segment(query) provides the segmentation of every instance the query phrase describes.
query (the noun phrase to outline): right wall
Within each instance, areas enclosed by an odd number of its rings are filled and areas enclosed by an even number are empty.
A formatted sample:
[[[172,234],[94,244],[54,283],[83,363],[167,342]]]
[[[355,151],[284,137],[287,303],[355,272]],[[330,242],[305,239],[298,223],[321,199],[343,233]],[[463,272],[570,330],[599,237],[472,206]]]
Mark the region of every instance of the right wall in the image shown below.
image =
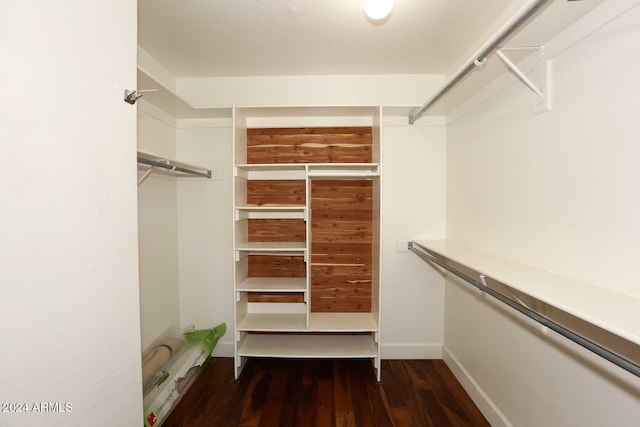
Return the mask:
[[[447,129],[447,238],[480,250],[640,298],[640,262],[636,261],[640,248],[640,6],[635,6],[554,58],[554,95],[552,111],[541,115],[533,114],[533,94],[514,78],[480,102],[472,102],[451,116]],[[554,333],[544,333],[539,326],[449,277],[445,293],[445,359],[494,426],[640,426],[640,380]],[[640,354],[640,348],[631,346],[630,353]]]

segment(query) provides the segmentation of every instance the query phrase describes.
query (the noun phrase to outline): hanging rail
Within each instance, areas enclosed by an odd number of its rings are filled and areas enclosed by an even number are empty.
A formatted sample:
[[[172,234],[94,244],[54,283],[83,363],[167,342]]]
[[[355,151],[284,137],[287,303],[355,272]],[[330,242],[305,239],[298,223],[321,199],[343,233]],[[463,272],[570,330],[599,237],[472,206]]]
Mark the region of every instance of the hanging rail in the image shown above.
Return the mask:
[[[409,242],[408,249],[423,259],[424,259],[439,266],[452,273],[479,290],[486,293],[533,320],[565,337],[573,342],[594,353],[634,375],[640,378],[640,365],[626,359],[575,333],[574,332],[507,297],[486,285],[486,275],[480,275],[482,282],[480,282],[440,260],[436,256],[426,249]]]
[[[190,169],[172,164],[170,160],[166,160],[166,162],[161,161],[157,160],[151,160],[139,157],[137,160],[139,164],[140,163],[169,170],[188,174],[202,177],[211,178],[212,174],[210,170],[206,170],[205,172],[192,169]]]
[[[521,27],[525,22],[542,8],[542,7],[551,0],[537,0],[528,7],[521,11],[507,27],[497,35],[488,44],[477,56],[470,60],[455,74],[448,80],[444,87],[424,104],[422,108],[413,115],[409,116],[409,124],[413,124],[424,115],[425,112],[434,105],[470,73],[478,66],[484,64],[488,56],[498,49],[504,41]]]
[[[212,178],[212,172],[211,170],[159,157],[142,151],[138,151],[137,158],[137,162],[152,167],[138,180],[138,185],[142,183],[156,168],[159,168],[175,172],[196,176],[208,178]]]

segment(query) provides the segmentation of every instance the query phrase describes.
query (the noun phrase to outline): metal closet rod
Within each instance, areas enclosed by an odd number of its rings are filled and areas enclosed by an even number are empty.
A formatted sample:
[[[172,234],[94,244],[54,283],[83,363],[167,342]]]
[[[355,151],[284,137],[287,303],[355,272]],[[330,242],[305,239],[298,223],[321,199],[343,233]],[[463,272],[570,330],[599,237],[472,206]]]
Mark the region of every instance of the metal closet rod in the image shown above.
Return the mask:
[[[423,116],[426,111],[434,105],[479,65],[484,63],[489,55],[499,48],[505,40],[520,28],[525,22],[542,8],[542,7],[551,0],[539,0],[525,10],[486,47],[474,60],[470,61],[450,79],[440,91],[425,103],[421,109],[413,115],[409,116],[409,124],[412,124]]]
[[[212,174],[211,170],[208,170],[205,172],[195,170],[173,165],[167,159],[167,163],[161,161],[157,161],[144,158],[138,157],[136,162],[152,166],[157,167],[169,170],[180,172],[203,177],[211,178]]]
[[[557,323],[518,303],[489,287],[484,285],[466,274],[448,265],[433,255],[423,248],[417,249],[413,242],[409,242],[409,249],[418,256],[441,267],[457,276],[481,291],[486,293],[526,316],[561,335],[586,349],[596,354],[632,374],[640,378],[640,366],[620,356],[577,334]]]

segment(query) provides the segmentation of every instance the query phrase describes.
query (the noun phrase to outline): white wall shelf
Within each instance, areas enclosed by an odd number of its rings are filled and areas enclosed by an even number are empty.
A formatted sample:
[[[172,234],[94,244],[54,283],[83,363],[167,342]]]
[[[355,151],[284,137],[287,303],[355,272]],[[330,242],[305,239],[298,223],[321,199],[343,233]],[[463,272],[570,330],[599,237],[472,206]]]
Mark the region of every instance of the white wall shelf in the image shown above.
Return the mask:
[[[246,292],[301,292],[306,291],[306,278],[291,278],[253,277],[249,277],[236,286],[236,290]]]
[[[447,240],[417,240],[413,243],[473,270],[480,272],[518,291],[636,344],[640,344],[640,299],[627,295],[621,294],[593,284],[580,281],[478,251]]]
[[[302,242],[244,242],[236,244],[236,251],[257,252],[305,252],[306,248],[306,243]]]
[[[371,313],[324,313],[312,312],[309,316],[309,330],[316,332],[373,332],[378,331],[378,324]]]
[[[306,313],[248,313],[237,323],[237,331],[272,332],[304,332],[307,330],[306,325]]]
[[[563,31],[600,4],[601,1],[553,1],[548,4],[531,18],[516,33],[505,40],[499,47],[543,46]],[[456,83],[452,89],[434,105],[426,111],[423,117],[446,116],[507,72],[505,65],[496,57],[489,55],[488,60],[480,66],[476,66],[466,77]],[[503,31],[499,30],[482,45],[460,68],[457,72],[451,73],[450,80],[444,83],[443,88],[449,86],[463,69],[474,65],[474,60],[479,59],[484,49],[492,44]],[[514,55],[514,62],[518,64],[529,56],[531,52]],[[529,7],[534,1],[530,0],[523,5],[521,12]],[[518,13],[509,21],[513,24],[520,13]],[[553,56],[544,56],[545,61],[553,59]],[[418,108],[410,114],[415,114]],[[505,22],[502,29],[507,26]]]
[[[238,351],[238,356],[261,357],[317,358],[375,358],[379,354],[375,343],[371,335],[276,335],[272,334],[266,335],[257,335],[249,334],[239,346]]]
[[[173,92],[150,76],[144,71],[138,68],[137,75],[137,91],[143,91],[142,100],[156,107],[176,119],[195,118],[221,118],[230,119],[232,116],[232,107],[202,108],[194,108]],[[145,92],[149,90],[153,92]]]
[[[376,163],[342,163],[344,164],[337,163],[333,164],[308,164],[308,176],[311,178],[350,178],[348,177],[359,178],[376,177],[380,176],[380,165]]]

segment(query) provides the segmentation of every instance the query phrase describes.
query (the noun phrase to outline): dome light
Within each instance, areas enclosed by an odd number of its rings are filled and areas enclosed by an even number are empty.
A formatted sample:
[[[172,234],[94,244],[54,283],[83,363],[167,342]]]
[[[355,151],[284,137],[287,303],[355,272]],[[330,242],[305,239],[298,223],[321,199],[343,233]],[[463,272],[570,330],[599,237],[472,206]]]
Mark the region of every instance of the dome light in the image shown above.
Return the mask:
[[[394,4],[394,0],[363,0],[363,4],[364,10],[366,14],[370,19],[375,20],[381,20],[387,17],[391,12],[393,8]]]

